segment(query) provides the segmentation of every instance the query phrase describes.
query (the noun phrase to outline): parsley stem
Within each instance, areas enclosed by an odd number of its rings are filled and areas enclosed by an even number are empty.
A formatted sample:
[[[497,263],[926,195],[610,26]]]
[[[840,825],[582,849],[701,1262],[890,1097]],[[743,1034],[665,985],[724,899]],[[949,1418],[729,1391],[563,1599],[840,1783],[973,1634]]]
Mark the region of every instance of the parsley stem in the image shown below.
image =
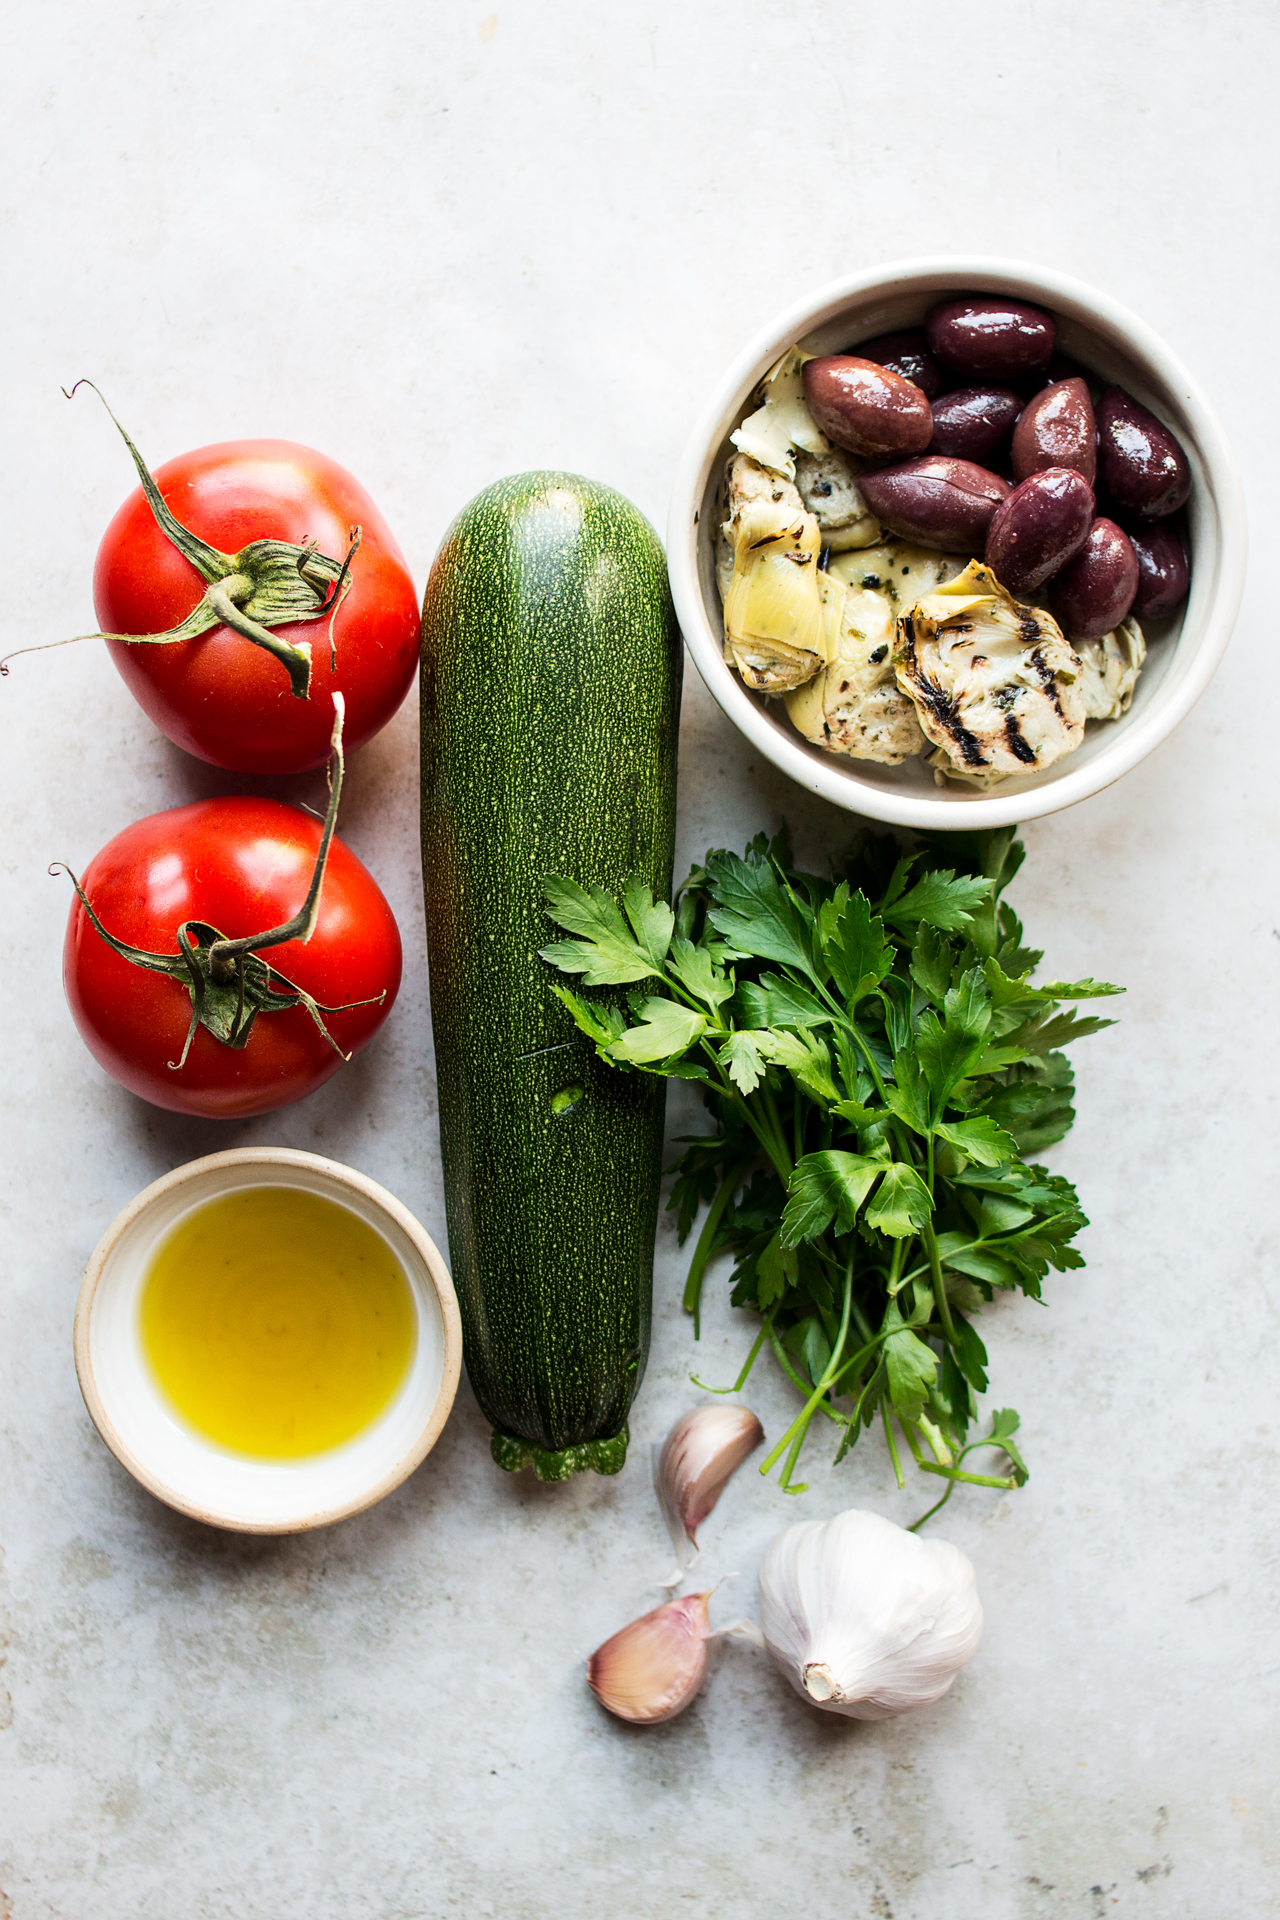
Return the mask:
[[[912,1532],[916,1532],[935,1514],[948,1503],[956,1484],[956,1480],[951,1480],[941,1498],[905,1530]]]
[[[778,1363],[787,1377],[802,1395],[809,1393],[809,1383],[805,1382],[792,1365],[773,1326],[771,1320],[766,1329],[771,1346]],[[846,1424],[842,1415],[826,1400],[817,1400],[815,1411],[821,1411],[836,1424],[842,1426]]]
[[[1018,1483],[1012,1476],[999,1477],[976,1475],[955,1467],[947,1467],[927,1461],[921,1460],[920,1464],[921,1470],[964,1483],[1006,1490],[1014,1489]]]
[[[802,1440],[814,1412],[840,1371],[839,1364],[848,1332],[852,1305],[853,1246],[851,1241],[846,1263],[842,1315],[835,1344],[823,1373],[801,1411],[787,1431],[771,1451],[759,1469],[762,1475],[766,1475],[794,1435],[797,1443]],[[789,1460],[781,1483],[785,1485],[795,1460]]]
[[[849,1026],[852,1036],[866,1063],[874,1084],[882,1099],[888,1104],[883,1079],[878,1066],[856,1022],[849,1021]]]
[[[751,1348],[746,1361],[736,1381],[728,1388],[718,1388],[705,1383],[696,1375],[690,1375],[691,1382],[703,1390],[721,1395],[740,1392],[749,1376],[782,1302],[775,1302],[765,1317],[759,1333]]]
[[[923,1227],[921,1236],[929,1259],[934,1297],[946,1339],[953,1348],[959,1345],[942,1274],[940,1256],[931,1221]]]
[[[900,1326],[895,1328],[887,1329],[871,1337],[866,1344],[845,1361],[833,1377],[829,1387],[834,1391],[837,1382],[856,1369],[893,1333],[903,1331]]]
[[[890,1404],[887,1394],[881,1399],[881,1413],[887,1446],[897,1485],[900,1490],[905,1487],[905,1478],[902,1469],[896,1444],[892,1432]]]
[[[746,1171],[747,1163],[737,1163],[730,1168],[711,1203],[691,1260],[683,1297],[683,1309],[693,1315],[695,1339],[700,1338],[700,1296],[704,1276],[711,1257],[716,1232],[725,1211]]]
[[[796,1435],[779,1481],[780,1488],[789,1494],[797,1495],[807,1491],[807,1483],[791,1485],[791,1475],[796,1467],[807,1429],[807,1423]]]
[[[781,1121],[773,1095],[766,1084],[762,1084],[760,1091],[760,1098],[772,1128],[777,1150],[776,1164],[782,1177],[784,1186],[788,1183],[793,1167],[785,1142]]]
[[[778,1173],[785,1187],[790,1177],[792,1165],[781,1137],[776,1110],[766,1089],[764,1096],[770,1100],[774,1130],[772,1135],[757,1115],[751,1100],[739,1094],[729,1081],[711,1049],[703,1046],[721,1077],[708,1083],[726,1101],[738,1107],[744,1119]],[[766,1108],[766,1121],[770,1110]]]
[[[956,1333],[942,1274],[940,1256],[931,1218],[922,1230],[921,1238],[929,1260],[934,1297],[946,1339],[953,1348],[957,1345]],[[935,1170],[935,1155],[934,1136],[931,1131],[927,1140],[927,1181],[931,1198],[934,1194]]]

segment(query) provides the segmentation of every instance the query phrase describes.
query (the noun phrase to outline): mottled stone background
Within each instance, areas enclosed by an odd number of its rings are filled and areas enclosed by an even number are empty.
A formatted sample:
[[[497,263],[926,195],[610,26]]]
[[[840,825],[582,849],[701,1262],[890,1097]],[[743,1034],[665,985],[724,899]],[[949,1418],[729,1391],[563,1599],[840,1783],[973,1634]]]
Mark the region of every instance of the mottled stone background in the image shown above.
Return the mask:
[[[152,461],[210,440],[271,432],[321,446],[355,470],[382,503],[421,580],[451,511],[499,472],[564,464],[620,486],[661,524],[672,465],[711,380],[773,310],[843,270],[921,252],[983,249],[1045,260],[1105,287],[1145,316],[1198,373],[1236,448],[1252,498],[1256,562],[1236,641],[1213,687],[1176,737],[1116,789],[1032,828],[1016,899],[1055,970],[1128,982],[1121,1027],[1081,1046],[1078,1133],[1055,1154],[1091,1213],[1087,1271],[987,1316],[997,1403],[1020,1407],[1032,1479],[1023,1493],[957,1496],[943,1528],[976,1562],[989,1623],[981,1653],[935,1711],[875,1728],[822,1719],[739,1644],[683,1719],[644,1735],[606,1720],[583,1685],[586,1651],[643,1605],[669,1564],[643,1456],[690,1394],[689,1368],[729,1380],[748,1342],[717,1277],[700,1352],[677,1306],[684,1259],[663,1227],[653,1356],[625,1476],[548,1489],[496,1474],[469,1391],[425,1469],[374,1512],[317,1535],[274,1542],[211,1533],[152,1502],[105,1453],[79,1401],[69,1342],[79,1271],[104,1225],[141,1185],[191,1156],[238,1142],[287,1143],[340,1157],[390,1185],[444,1241],[415,829],[415,718],[410,708],[353,763],[342,829],[388,890],[407,937],[406,988],[382,1039],[312,1101],[249,1126],[175,1121],[107,1082],[75,1037],[57,976],[68,885],[45,876],[150,810],[245,785],[314,799],[319,781],[246,783],[189,761],[152,730],[97,647],[23,659],[0,686],[5,982],[0,1407],[5,1666],[0,1761],[0,1914],[7,1920],[568,1920],[682,1914],[741,1920],[1255,1919],[1277,1871],[1275,1013],[1277,982],[1274,255],[1276,8],[1269,0],[1009,0],[603,6],[568,0],[489,5],[15,0],[6,11],[3,152],[4,648],[83,630],[96,540],[132,478],[108,422],[58,387],[95,376]],[[851,825],[756,762],[690,674],[682,746],[682,857],[791,818],[801,851],[820,858]],[[927,1496],[893,1493],[874,1438],[836,1473],[817,1456],[801,1502],[744,1473],[705,1530],[707,1570],[740,1576],[714,1602],[721,1621],[753,1605],[755,1556],[776,1525],[866,1501],[908,1520]],[[790,1402],[764,1368],[751,1397],[775,1433]]]

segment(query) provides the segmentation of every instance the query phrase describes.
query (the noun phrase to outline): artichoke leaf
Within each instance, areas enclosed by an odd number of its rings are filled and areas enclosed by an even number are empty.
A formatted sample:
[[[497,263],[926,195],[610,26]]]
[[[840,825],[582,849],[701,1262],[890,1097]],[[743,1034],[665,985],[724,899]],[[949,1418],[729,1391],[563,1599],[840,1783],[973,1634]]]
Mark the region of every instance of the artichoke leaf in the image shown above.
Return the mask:
[[[849,455],[839,448],[832,448],[827,454],[819,455],[803,451],[797,453],[795,461],[796,485],[805,509],[815,515],[824,541],[833,554],[871,546],[882,539],[882,526],[867,506],[858,485],[854,465]]]
[[[721,493],[723,519],[718,532],[716,559],[717,584],[722,604],[727,598],[733,572],[735,529],[743,508],[751,501],[765,499],[777,504],[785,503],[796,516],[806,510],[796,487],[783,476],[768,471],[747,454],[737,453],[726,462]]]
[[[1075,642],[1074,647],[1081,662],[1081,685],[1087,718],[1095,720],[1119,719],[1130,707],[1137,679],[1146,659],[1146,643],[1139,623],[1130,617],[1101,638]]]
[[[829,570],[848,586],[877,592],[883,595],[895,614],[909,611],[922,596],[961,574],[968,563],[968,556],[947,554],[917,546],[906,540],[890,539],[857,551],[833,554]]]
[[[1086,711],[1080,660],[1047,610],[1017,603],[988,567],[975,559],[958,576],[927,593],[896,620],[893,655],[898,686],[914,703],[925,737],[941,752],[929,760],[939,781],[957,776],[985,786],[992,779],[1040,772],[1082,744]]]
[[[802,512],[797,514],[786,501],[749,500],[735,517],[733,571],[725,603],[725,657],[755,691],[780,694],[807,682],[824,665],[837,634],[844,587],[818,570],[820,538],[815,518]]]
[[[925,743],[912,705],[897,686],[892,659],[894,617],[887,598],[874,590],[851,588],[844,590],[840,622],[827,663],[808,684],[784,697],[789,717],[802,735],[827,751],[894,766],[923,750]]]
[[[804,394],[803,364],[812,357],[794,346],[786,351],[766,374],[759,390],[763,404],[743,421],[730,438],[733,445],[756,460],[761,466],[795,481],[795,448],[819,455],[829,452],[831,444],[815,423]]]

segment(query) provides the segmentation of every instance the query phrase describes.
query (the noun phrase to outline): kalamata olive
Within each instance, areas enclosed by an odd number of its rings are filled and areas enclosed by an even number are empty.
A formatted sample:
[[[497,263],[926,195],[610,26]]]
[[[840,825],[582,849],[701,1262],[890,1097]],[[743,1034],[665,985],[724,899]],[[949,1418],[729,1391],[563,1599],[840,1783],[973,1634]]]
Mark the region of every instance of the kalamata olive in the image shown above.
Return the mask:
[[[993,517],[986,540],[985,560],[1010,593],[1032,592],[1058,572],[1080,549],[1087,537],[1095,512],[1094,492],[1080,474],[1067,468],[1050,468],[1028,477],[1015,487]]]
[[[1130,612],[1139,583],[1138,561],[1128,536],[1111,520],[1099,517],[1094,522],[1082,547],[1055,577],[1050,597],[1052,610],[1068,640],[1095,640],[1112,631]]]
[[[960,387],[934,402],[932,408],[933,434],[927,450],[931,453],[949,455],[984,465],[1004,447],[1023,409],[1022,398],[1009,387],[984,385]]]
[[[931,550],[974,553],[982,549],[993,514],[1010,493],[1008,481],[969,461],[941,455],[930,455],[859,476],[859,487],[871,512],[891,531]]]
[[[1175,611],[1187,594],[1189,585],[1189,565],[1185,542],[1176,526],[1160,523],[1133,530],[1129,536],[1135,554],[1138,571],[1138,586],[1131,610],[1139,621],[1161,620]]]
[[[1096,476],[1096,424],[1087,386],[1083,378],[1073,377],[1043,389],[1025,408],[1014,429],[1011,454],[1014,476],[1019,482],[1031,474],[1054,466],[1077,470],[1092,487]]]
[[[976,380],[999,380],[1045,368],[1053,350],[1056,328],[1052,315],[1039,308],[999,296],[974,296],[941,303],[926,314],[925,329],[930,350],[942,364]]]
[[[1055,351],[1044,370],[1042,377],[1044,385],[1050,385],[1073,378],[1083,379],[1090,394],[1091,404],[1100,396],[1103,383],[1097,376],[1074,360]]]
[[[1120,509],[1144,519],[1157,519],[1172,513],[1184,504],[1191,490],[1191,474],[1187,458],[1176,438],[1158,419],[1123,390],[1113,386],[1105,390],[1098,408],[1098,445],[1100,481]]]
[[[859,356],[889,368],[920,387],[929,399],[933,400],[945,391],[949,383],[946,375],[930,353],[924,329],[920,328],[887,334],[858,345],[856,351]]]
[[[850,355],[836,355],[810,360],[804,364],[804,387],[809,409],[821,430],[838,446],[864,457],[912,454],[927,446],[933,429],[928,399],[920,388],[897,373],[870,360]]]

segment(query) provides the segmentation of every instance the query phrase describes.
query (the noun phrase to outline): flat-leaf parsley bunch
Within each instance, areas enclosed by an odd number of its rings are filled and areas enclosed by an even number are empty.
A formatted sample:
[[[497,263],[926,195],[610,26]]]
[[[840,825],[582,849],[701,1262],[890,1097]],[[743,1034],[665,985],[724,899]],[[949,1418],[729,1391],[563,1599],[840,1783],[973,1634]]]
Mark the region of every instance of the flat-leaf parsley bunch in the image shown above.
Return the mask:
[[[904,1485],[899,1435],[922,1471],[955,1482],[1010,1488],[1026,1481],[1013,1410],[996,1412],[989,1435],[968,1442],[977,1394],[987,1390],[986,1351],[972,1320],[1000,1288],[1039,1298],[1045,1273],[1084,1264],[1071,1242],[1086,1223],[1072,1184],[1028,1159],[1070,1129],[1073,1080],[1062,1046],[1113,1022],[1063,1007],[1123,990],[1094,982],[1030,984],[1042,954],[1023,946],[1020,920],[1000,897],[1024,859],[1013,829],[957,836],[903,856],[889,836],[867,838],[839,877],[794,872],[784,838],[756,837],[743,857],[714,850],[666,906],[633,876],[620,900],[559,877],[544,882],[551,918],[571,936],[543,949],[542,958],[592,989],[643,983],[621,1006],[555,986],[576,1024],[610,1066],[700,1082],[716,1130],[687,1143],[672,1194],[682,1244],[706,1206],[684,1296],[696,1324],[704,1273],[716,1254],[733,1253],[732,1303],[761,1315],[760,1331],[734,1388],[740,1391],[766,1342],[804,1404],[761,1468],[784,1459],[780,1483],[789,1491],[809,1426],[819,1417],[838,1429],[837,1462],[879,1418],[898,1485]],[[976,1447],[1001,1450],[1009,1470],[982,1475],[963,1464]]]

